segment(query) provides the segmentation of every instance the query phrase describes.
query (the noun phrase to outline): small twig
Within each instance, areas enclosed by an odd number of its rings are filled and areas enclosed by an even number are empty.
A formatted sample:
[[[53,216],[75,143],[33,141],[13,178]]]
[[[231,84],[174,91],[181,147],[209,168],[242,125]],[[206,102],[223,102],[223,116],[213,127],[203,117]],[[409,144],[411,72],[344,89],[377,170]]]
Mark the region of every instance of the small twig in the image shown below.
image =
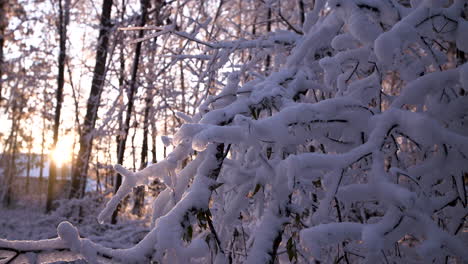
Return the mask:
[[[348,250],[345,250],[343,251],[354,256],[356,256],[361,258],[365,258],[365,256],[360,255],[356,253],[352,252]]]
[[[360,105],[346,105],[343,107],[350,108],[359,108],[364,109],[368,111],[373,115],[375,115],[373,111],[367,107]]]
[[[305,34],[300,30],[299,30],[290,23],[282,14],[280,10],[278,10],[278,14],[281,19],[286,23],[288,27],[296,33],[300,35],[301,35]]]
[[[420,186],[417,180],[413,178],[409,175],[402,172],[397,172],[397,178],[400,174],[401,175],[405,176],[412,181],[419,187],[420,187]],[[398,181],[398,178],[397,179]]]
[[[373,154],[372,153],[373,152],[368,153],[362,156],[354,162],[349,165],[352,165],[369,156]]]
[[[224,251],[222,247],[221,248],[221,243],[218,236],[213,224],[211,217],[212,215],[209,209],[208,209],[205,214],[206,214],[206,218],[211,232],[214,236],[219,249],[224,255]]]
[[[416,147],[420,150],[422,150],[419,143],[418,143],[407,135],[402,132],[398,131],[396,131],[396,133],[404,137],[409,140],[416,145]]]
[[[360,62],[358,60],[353,70],[345,82],[346,83],[348,82],[355,73],[358,67]]]
[[[433,15],[428,17],[424,19],[420,22],[415,25],[415,27],[418,27],[429,20],[434,18],[437,17],[441,16],[447,20],[453,23],[458,24],[458,21],[457,21],[446,16],[442,14],[435,14]],[[448,32],[443,32],[446,33]]]
[[[349,142],[343,141],[329,137],[329,135],[326,135],[325,137],[330,140],[337,143],[345,145],[349,145],[355,143],[353,142]]]
[[[146,26],[142,27],[136,26],[134,27],[120,27],[116,30],[123,31],[127,31],[144,30],[156,30],[160,31],[165,29],[165,27],[153,26]]]
[[[222,159],[224,160],[227,156],[229,153],[231,146],[231,145],[230,143],[227,147]]]
[[[402,223],[404,216],[402,215],[394,226],[389,230],[384,233],[384,236],[388,235],[390,233],[394,230]]]
[[[389,264],[389,262],[386,255],[385,254],[383,250],[381,250],[381,252],[383,255],[386,263]]]

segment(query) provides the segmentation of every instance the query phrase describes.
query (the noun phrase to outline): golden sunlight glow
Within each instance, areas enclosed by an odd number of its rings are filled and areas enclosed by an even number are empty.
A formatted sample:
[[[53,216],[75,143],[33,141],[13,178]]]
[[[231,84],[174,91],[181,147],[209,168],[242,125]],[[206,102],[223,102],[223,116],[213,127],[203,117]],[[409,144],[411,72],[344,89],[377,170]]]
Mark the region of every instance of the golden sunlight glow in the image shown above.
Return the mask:
[[[68,135],[63,137],[57,142],[56,148],[52,151],[51,156],[57,167],[61,167],[65,164],[71,161],[71,159],[73,148],[73,137]]]

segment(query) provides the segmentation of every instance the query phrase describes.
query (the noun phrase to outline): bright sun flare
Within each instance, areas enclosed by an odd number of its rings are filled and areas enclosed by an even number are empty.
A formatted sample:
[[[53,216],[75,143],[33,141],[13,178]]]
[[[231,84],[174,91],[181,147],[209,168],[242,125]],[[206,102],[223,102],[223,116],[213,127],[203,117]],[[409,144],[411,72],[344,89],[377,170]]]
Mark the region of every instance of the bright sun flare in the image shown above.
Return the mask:
[[[72,137],[68,136],[65,136],[58,141],[56,147],[53,151],[51,155],[51,156],[57,167],[61,167],[65,164],[71,161],[71,157],[73,145],[73,141]]]

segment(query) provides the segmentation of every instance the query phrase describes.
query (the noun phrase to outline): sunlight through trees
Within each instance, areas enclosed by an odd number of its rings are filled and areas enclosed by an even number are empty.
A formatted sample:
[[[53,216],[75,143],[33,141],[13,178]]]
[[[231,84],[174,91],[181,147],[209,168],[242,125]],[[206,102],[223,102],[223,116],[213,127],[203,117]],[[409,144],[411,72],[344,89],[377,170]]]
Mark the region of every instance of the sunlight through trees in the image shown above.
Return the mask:
[[[468,175],[468,1],[464,0],[294,0],[199,0],[0,1],[0,201],[0,214],[8,216],[0,220],[0,263],[76,261],[95,263],[466,263],[468,259],[467,189]]]

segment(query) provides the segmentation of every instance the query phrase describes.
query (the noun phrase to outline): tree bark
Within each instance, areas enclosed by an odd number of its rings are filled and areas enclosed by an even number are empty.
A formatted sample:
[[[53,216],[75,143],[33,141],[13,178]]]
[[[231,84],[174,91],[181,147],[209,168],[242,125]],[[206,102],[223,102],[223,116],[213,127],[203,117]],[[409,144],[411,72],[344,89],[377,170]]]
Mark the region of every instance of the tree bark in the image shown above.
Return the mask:
[[[70,198],[81,198],[84,194],[87,176],[87,172],[90,154],[94,135],[93,134],[97,117],[105,76],[106,61],[107,57],[109,40],[109,36],[111,29],[111,12],[113,0],[103,0],[102,11],[100,22],[100,28],[97,46],[96,59],[90,93],[87,103],[87,110],[82,128],[79,142],[80,148],[72,176],[72,182],[70,194]]]
[[[268,7],[267,16],[267,20],[266,29],[268,35],[271,31],[272,17],[272,11],[271,7]],[[270,71],[271,65],[271,56],[269,53],[266,57],[265,66],[265,74],[268,75]]]
[[[59,40],[58,73],[57,81],[56,102],[55,114],[54,118],[53,139],[52,149],[55,150],[57,144],[59,131],[61,111],[63,99],[64,75],[65,69],[66,51],[67,29],[68,20],[69,14],[69,0],[65,0],[65,3],[61,0],[58,1],[59,9],[59,22],[58,24]],[[51,157],[50,162],[47,197],[46,206],[46,212],[52,211],[52,202],[55,200],[56,196],[54,188],[56,184],[57,172],[57,167],[55,162]]]
[[[152,163],[156,163],[157,161],[157,142],[156,144],[157,133],[156,122],[153,117],[152,120],[151,129],[152,147],[151,151],[152,155]]]
[[[182,59],[179,63],[180,71],[180,77],[181,95],[181,112],[185,113],[186,107],[186,102],[185,93],[186,95],[185,82],[184,71]],[[182,45],[181,46],[182,48]]]
[[[32,148],[33,144],[32,140],[33,140],[32,136],[32,132],[31,132],[29,137],[28,138],[28,143],[27,141],[28,147],[27,161],[26,172],[26,193],[29,193],[30,178],[30,174],[32,158],[33,153],[32,152]]]
[[[123,113],[124,105],[123,96],[125,88],[125,59],[124,40],[124,36],[125,35],[121,34],[118,39],[120,46],[119,63],[120,61],[119,76],[119,111],[117,117],[118,128],[118,132],[116,138],[116,142],[117,146],[116,153],[120,152],[119,151],[119,145],[120,139],[123,129]],[[124,21],[126,9],[126,4],[125,0],[122,0],[121,4],[120,21]]]
[[[6,28],[8,24],[7,13],[7,8],[8,0],[0,0],[0,104],[2,103],[3,99],[3,81],[2,76],[4,72],[3,66],[4,62],[4,51],[3,51],[5,40],[5,34]]]
[[[7,157],[7,165],[5,173],[6,185],[6,190],[3,197],[3,202],[6,207],[8,207],[12,204],[13,200],[12,196],[14,191],[13,186],[17,170],[16,165],[16,159],[18,148],[17,142],[18,144],[19,123],[21,119],[21,112],[17,116],[18,111],[18,107],[15,102],[13,102],[12,111],[12,123],[11,127],[10,134],[7,140],[7,145],[4,152],[6,153]]]
[[[150,111],[152,107],[153,99],[152,101],[153,95],[152,88],[148,87],[146,93],[144,114],[143,129],[143,138],[141,154],[140,160],[141,158],[140,170],[144,169],[147,165],[148,161],[148,140]],[[138,186],[134,191],[134,205],[132,209],[132,213],[140,217],[143,215],[143,211],[145,192],[145,186]]]
[[[138,125],[136,120],[137,118],[136,114],[134,111],[134,116],[135,120],[133,126],[132,125],[133,130],[133,133],[131,139],[132,159],[133,171],[136,171],[136,148],[135,141]]]
[[[99,155],[97,155],[95,156],[96,160],[95,168],[96,178],[96,191],[97,193],[101,193],[102,191],[101,186],[101,182],[99,169],[100,165],[99,160]]]
[[[301,28],[304,24],[305,20],[305,5],[303,0],[299,0],[298,6],[299,5],[300,14]]]
[[[130,122],[134,104],[135,96],[137,89],[137,76],[140,59],[141,48],[142,42],[138,42],[136,46],[133,64],[132,69],[131,78],[128,96],[128,102],[126,112],[125,121],[123,125],[123,129],[122,134],[118,139],[118,143],[117,160],[118,164],[123,164],[126,142],[128,135],[130,126]],[[141,18],[139,26],[143,27],[146,24],[147,10],[149,4],[149,0],[140,0],[141,10]],[[116,193],[121,185],[122,181],[122,178],[120,174],[116,174],[116,179],[114,192]],[[117,221],[117,217],[120,206],[118,206],[116,210],[112,216],[111,223],[115,224]],[[140,30],[138,34],[138,38],[144,38],[144,31]]]
[[[44,163],[44,158],[45,140],[46,122],[45,112],[44,114],[43,112],[42,121],[42,130],[41,149],[39,169],[39,180],[40,190],[42,190],[43,177]],[[46,96],[44,94],[44,100]]]

